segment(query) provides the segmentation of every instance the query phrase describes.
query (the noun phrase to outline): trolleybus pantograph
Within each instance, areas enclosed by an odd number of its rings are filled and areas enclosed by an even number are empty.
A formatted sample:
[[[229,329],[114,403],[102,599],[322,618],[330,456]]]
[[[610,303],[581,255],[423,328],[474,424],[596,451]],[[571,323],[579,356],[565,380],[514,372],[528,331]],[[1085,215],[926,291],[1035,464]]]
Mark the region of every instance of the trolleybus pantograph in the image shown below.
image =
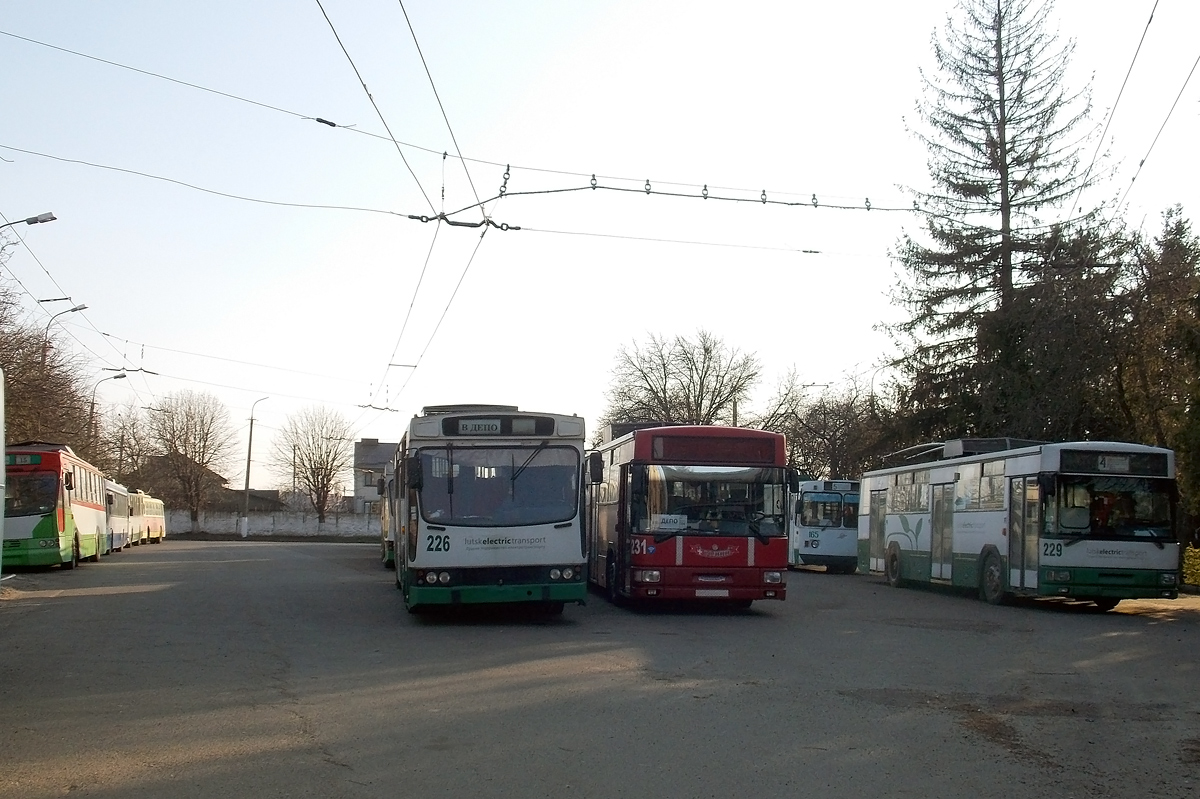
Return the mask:
[[[424,408],[412,421],[397,451],[394,469],[394,513],[389,514],[396,548],[396,581],[411,612],[430,606],[481,603],[537,603],[550,613],[560,613],[567,602],[583,603],[586,597],[585,558],[581,508],[581,478],[585,431],[584,420],[577,416],[519,411],[514,405],[453,405]]]
[[[847,480],[800,481],[799,490],[791,497],[789,523],[790,551],[789,564],[793,566],[824,566],[829,573],[853,574],[857,570],[859,482]]]
[[[1177,493],[1173,450],[1118,442],[1017,443],[1002,439],[962,439],[944,443],[942,460],[868,472],[862,476],[858,542],[860,570],[883,573],[890,584],[929,583],[977,589],[981,598],[996,605],[1014,596],[1058,596],[1092,601],[1099,609],[1108,610],[1125,598],[1175,598],[1178,594],[1180,547],[1176,532]]]
[[[589,581],[603,589],[611,600],[711,600],[748,608],[754,600],[784,600],[789,546],[786,531],[786,500],[789,481],[784,436],[771,432],[719,426],[661,426],[611,425],[600,448],[588,456],[588,493]]]
[[[42,442],[26,442],[6,447],[5,524],[3,550],[3,566],[39,566],[60,565],[69,570],[83,560],[98,561],[108,546],[104,479],[100,471],[76,455],[69,446]]]

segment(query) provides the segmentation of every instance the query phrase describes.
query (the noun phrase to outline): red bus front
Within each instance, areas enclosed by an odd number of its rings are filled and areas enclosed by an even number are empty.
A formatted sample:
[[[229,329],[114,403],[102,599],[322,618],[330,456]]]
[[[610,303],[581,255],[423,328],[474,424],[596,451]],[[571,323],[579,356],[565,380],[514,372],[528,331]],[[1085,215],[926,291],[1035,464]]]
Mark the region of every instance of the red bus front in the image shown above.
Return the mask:
[[[591,517],[594,524],[591,577],[614,597],[675,600],[722,600],[741,605],[764,599],[784,600],[786,593],[787,553],[786,514],[787,473],[783,465],[783,437],[773,433],[718,427],[676,427],[636,431],[632,441],[617,441],[609,452],[601,450],[599,457],[606,461],[602,483],[592,487],[599,511]],[[628,462],[620,463],[620,454],[631,456]]]

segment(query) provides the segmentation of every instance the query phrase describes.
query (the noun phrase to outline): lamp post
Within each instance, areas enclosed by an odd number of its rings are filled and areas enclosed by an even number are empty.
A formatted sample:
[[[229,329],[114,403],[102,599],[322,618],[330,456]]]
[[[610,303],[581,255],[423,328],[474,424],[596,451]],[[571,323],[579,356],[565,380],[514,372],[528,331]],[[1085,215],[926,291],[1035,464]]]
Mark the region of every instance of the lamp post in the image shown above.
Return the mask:
[[[80,304],[66,310],[53,315],[47,325],[44,337],[42,352],[42,365],[45,366],[49,347],[49,332],[52,325],[57,318],[65,314],[83,311],[89,307],[85,304]]]
[[[29,225],[51,222],[57,219],[52,212],[46,212],[36,216],[27,218],[23,220],[18,220],[11,222],[0,224],[0,229],[23,223]]]
[[[127,377],[126,373],[122,372],[118,374],[103,378],[97,382],[93,390],[89,413],[89,429],[92,440],[94,441],[96,437],[95,424],[94,419],[95,413],[96,395],[99,385],[105,381],[112,380],[123,379]]]
[[[239,524],[239,533],[242,538],[248,537],[248,528],[249,520],[248,516],[249,506],[249,494],[251,459],[254,419],[254,412],[256,405],[260,402],[270,397],[264,397],[257,400],[252,404],[249,429],[245,481],[244,488],[243,514]]]

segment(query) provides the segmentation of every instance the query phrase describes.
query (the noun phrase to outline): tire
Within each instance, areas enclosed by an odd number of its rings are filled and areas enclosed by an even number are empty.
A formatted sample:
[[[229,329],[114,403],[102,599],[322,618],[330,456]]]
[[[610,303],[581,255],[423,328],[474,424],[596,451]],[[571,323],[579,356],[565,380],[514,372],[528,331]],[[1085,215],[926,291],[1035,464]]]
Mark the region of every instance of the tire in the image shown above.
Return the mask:
[[[1120,600],[1116,598],[1108,597],[1098,597],[1091,600],[1091,601],[1100,612],[1106,612],[1110,611],[1116,607]]]
[[[620,605],[622,601],[622,597],[618,590],[617,581],[617,566],[614,554],[609,553],[606,568],[606,595],[609,601],[614,605]]]
[[[77,539],[73,542],[72,551],[72,557],[70,561],[61,563],[61,568],[68,570],[75,569],[79,563],[79,552],[78,541]]]
[[[545,615],[553,617],[554,616],[561,616],[564,611],[565,603],[561,601],[548,601],[543,604],[542,608]]]
[[[1005,581],[1002,562],[998,554],[990,550],[984,557],[979,571],[979,598],[991,605],[1002,605],[1008,601],[1008,594],[1005,588]]]
[[[894,588],[899,588],[902,584],[901,571],[901,558],[899,546],[893,543],[888,549],[885,555],[885,579],[888,585]]]
[[[740,610],[749,610],[752,606],[754,600],[746,599],[740,600],[731,600],[730,605],[732,608]]]

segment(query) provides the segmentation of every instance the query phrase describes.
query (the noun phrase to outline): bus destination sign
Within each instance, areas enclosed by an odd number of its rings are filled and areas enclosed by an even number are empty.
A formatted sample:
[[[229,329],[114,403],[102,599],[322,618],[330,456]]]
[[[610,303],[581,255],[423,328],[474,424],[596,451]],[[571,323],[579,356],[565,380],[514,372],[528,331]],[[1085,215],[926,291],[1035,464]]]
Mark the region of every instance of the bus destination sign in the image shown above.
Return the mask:
[[[458,419],[458,434],[466,436],[473,435],[497,435],[501,434],[501,424],[499,419]]]

